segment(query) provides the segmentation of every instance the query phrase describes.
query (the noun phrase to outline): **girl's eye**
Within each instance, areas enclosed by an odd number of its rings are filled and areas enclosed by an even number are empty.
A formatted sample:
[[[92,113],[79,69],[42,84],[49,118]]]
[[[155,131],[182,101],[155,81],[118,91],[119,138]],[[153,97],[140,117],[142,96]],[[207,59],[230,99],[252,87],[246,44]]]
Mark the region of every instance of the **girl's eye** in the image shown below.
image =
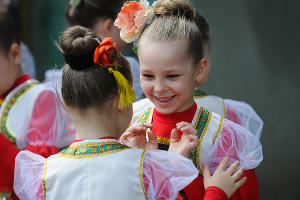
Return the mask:
[[[181,75],[175,74],[173,74],[171,75],[166,76],[169,78],[176,78],[180,76]]]
[[[144,74],[142,75],[146,78],[153,78],[154,76],[150,74]]]

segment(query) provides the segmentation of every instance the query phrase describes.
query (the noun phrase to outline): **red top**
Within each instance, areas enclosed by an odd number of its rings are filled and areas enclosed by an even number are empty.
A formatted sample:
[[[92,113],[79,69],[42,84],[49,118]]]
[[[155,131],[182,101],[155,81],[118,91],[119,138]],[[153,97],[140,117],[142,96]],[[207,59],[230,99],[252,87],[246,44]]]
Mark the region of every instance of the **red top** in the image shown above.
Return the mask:
[[[175,128],[177,123],[183,121],[191,123],[195,114],[197,107],[196,102],[192,107],[185,111],[177,113],[169,114],[166,115],[159,113],[155,108],[153,112],[152,124],[153,126],[152,131],[159,137],[170,138],[171,129]],[[245,170],[243,176],[247,177],[246,183],[238,190],[232,195],[231,200],[254,200],[258,199],[258,180],[254,170]],[[185,188],[183,190],[187,199],[192,200],[196,200],[204,198],[204,182],[200,174],[192,183]],[[181,137],[181,133],[179,136]]]

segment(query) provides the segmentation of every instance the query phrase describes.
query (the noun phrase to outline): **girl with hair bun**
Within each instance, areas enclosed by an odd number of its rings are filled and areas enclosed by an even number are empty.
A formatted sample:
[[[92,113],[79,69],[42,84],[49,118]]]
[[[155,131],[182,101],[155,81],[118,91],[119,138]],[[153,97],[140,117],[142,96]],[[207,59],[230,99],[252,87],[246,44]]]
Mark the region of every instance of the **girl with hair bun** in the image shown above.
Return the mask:
[[[61,93],[66,110],[73,117],[76,128],[76,140],[68,147],[57,154],[46,159],[36,154],[27,151],[19,152],[15,160],[14,180],[14,189],[19,198],[23,200],[58,199],[72,200],[79,199],[151,199],[175,199],[179,191],[197,177],[198,172],[189,159],[185,158],[199,143],[196,130],[186,124],[181,124],[179,129],[186,133],[179,142],[178,136],[174,133],[169,152],[161,151],[150,151],[157,149],[156,138],[152,131],[148,131],[149,144],[145,136],[140,134],[152,125],[147,124],[134,126],[127,129],[132,115],[132,103],[135,97],[131,84],[132,80],[130,69],[126,60],[121,54],[117,53],[116,47],[111,38],[106,38],[101,41],[92,31],[80,26],[74,26],[63,32],[60,38],[60,47],[67,63],[64,67],[63,72]],[[226,171],[228,159],[224,159],[212,177],[207,167],[204,170],[205,185],[207,186],[205,200],[218,198],[225,199],[244,183],[245,179],[237,180],[241,177],[242,169],[234,173],[240,163],[236,162]],[[138,145],[146,149],[132,149],[120,143],[117,139],[125,131],[123,137],[127,138],[127,145],[134,146],[139,141]],[[0,137],[0,142],[8,141]],[[0,152],[0,159],[5,155]]]
[[[244,193],[237,192],[232,199],[258,199],[257,192],[251,197],[250,192],[253,188],[257,191],[257,179],[253,170],[263,159],[261,145],[257,137],[248,129],[204,108],[193,96],[194,89],[198,83],[205,79],[206,74],[203,70],[206,64],[204,57],[204,38],[201,34],[201,23],[199,23],[199,15],[189,3],[183,0],[157,0],[151,7],[146,0],[142,0],[138,2],[132,1],[125,3],[114,24],[121,29],[120,37],[127,42],[136,41],[140,63],[141,79],[141,86],[146,97],[151,101],[135,109],[131,124],[146,123],[152,123],[152,130],[157,136],[159,149],[168,149],[172,132],[176,131],[181,136],[181,132],[176,130],[177,124],[182,121],[188,122],[197,129],[200,145],[191,152],[190,157],[199,171],[199,175],[194,182],[180,192],[182,197],[188,199],[202,199],[204,192],[202,176],[202,163],[208,163],[212,173],[224,157],[229,157],[231,163],[237,160],[241,161],[241,166],[248,170],[247,177],[253,185],[243,188]]]
[[[79,25],[91,29],[99,38],[111,37],[116,44],[118,52],[122,52],[125,48],[126,44],[120,37],[120,29],[114,26],[114,22],[123,4],[127,0],[68,0],[68,5],[66,11],[66,17],[68,22],[70,26]],[[144,97],[143,93],[140,87],[139,74],[140,76],[139,68],[139,64],[136,58],[130,56],[126,56],[127,61],[129,62],[130,66],[133,76],[133,87],[138,99]],[[47,70],[45,76],[46,81],[52,83],[56,86],[57,80],[61,80],[62,70]]]

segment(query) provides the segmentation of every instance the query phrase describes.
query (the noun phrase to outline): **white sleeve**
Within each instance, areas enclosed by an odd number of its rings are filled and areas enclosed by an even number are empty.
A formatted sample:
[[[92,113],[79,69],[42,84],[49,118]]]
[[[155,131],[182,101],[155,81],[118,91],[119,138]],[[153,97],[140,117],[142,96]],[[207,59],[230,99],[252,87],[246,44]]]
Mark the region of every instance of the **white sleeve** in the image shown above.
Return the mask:
[[[170,152],[156,150],[158,151],[146,151],[143,164],[143,180],[146,192],[148,199],[176,199],[177,193],[193,181],[198,175],[198,171],[193,164],[192,161],[180,155]]]
[[[228,167],[237,160],[240,161],[240,167],[243,167],[245,169],[252,169],[257,167],[263,159],[262,147],[257,137],[256,137],[248,130],[240,125],[236,124],[229,120],[224,119],[220,135],[216,140],[207,158],[206,162],[210,168],[212,173],[214,172],[224,157],[229,157],[229,162]]]
[[[42,200],[44,199],[43,190],[43,186],[42,182],[45,159],[42,156],[32,153],[28,151],[21,151],[17,156],[15,162],[14,185],[14,190],[18,197],[22,200]]]
[[[259,139],[260,138],[263,126],[263,122],[262,120],[255,111],[250,105],[244,102],[232,100],[230,99],[225,99],[224,102],[226,107],[227,115],[228,119],[234,122],[239,124],[247,129],[254,135]],[[235,118],[236,114],[238,118],[237,122]]]

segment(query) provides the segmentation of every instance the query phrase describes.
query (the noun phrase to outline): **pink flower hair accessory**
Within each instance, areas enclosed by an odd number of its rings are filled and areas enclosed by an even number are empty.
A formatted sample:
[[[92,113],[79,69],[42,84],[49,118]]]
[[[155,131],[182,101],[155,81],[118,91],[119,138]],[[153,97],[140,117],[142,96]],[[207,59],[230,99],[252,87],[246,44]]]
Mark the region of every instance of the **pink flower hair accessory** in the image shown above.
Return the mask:
[[[114,25],[120,28],[121,29],[120,36],[124,41],[128,43],[132,42],[137,39],[143,30],[147,23],[153,19],[155,15],[154,11],[152,6],[150,6],[148,1],[146,0],[140,0],[139,2],[135,1],[130,1],[125,3],[118,15],[116,21],[115,19]]]

